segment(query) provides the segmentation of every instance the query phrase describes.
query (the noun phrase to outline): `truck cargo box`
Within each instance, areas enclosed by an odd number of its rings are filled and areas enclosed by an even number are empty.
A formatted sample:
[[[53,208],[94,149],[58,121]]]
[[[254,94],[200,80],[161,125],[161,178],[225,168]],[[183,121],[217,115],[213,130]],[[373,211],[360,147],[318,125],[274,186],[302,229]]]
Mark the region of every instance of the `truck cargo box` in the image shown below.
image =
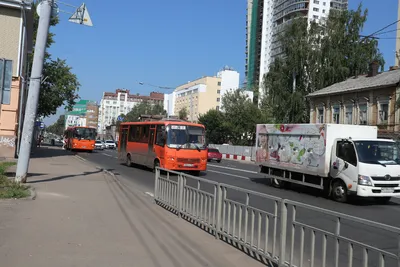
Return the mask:
[[[330,164],[331,152],[334,140],[338,138],[367,139],[377,139],[378,130],[376,126],[368,126],[337,124],[258,124],[256,135],[256,163],[260,165],[324,177],[328,176],[330,168]]]

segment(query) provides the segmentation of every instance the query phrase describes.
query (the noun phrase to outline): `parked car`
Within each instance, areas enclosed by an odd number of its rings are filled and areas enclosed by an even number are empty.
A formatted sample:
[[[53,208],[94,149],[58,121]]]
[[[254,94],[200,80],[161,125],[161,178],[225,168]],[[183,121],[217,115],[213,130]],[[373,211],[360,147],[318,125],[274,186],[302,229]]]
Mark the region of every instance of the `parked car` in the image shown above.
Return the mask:
[[[220,163],[222,159],[222,155],[219,151],[218,149],[214,148],[208,148],[208,162],[213,161],[218,161],[216,162]]]
[[[115,149],[116,147],[115,141],[111,140],[106,140],[105,143],[106,148],[109,149]]]
[[[95,149],[103,150],[107,147],[106,146],[104,142],[100,140],[96,140],[95,143]]]

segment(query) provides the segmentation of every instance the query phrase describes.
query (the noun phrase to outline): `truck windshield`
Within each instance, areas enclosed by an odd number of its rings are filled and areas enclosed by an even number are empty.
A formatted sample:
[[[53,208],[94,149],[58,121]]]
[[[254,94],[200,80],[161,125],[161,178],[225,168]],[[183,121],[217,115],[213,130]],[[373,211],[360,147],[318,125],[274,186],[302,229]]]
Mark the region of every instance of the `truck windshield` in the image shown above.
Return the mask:
[[[399,155],[399,151],[398,147],[395,142],[379,141],[373,140],[375,141],[354,141],[358,156],[360,162],[371,164],[397,165],[400,164]]]
[[[74,132],[74,133],[73,137],[76,138],[87,140],[95,140],[96,138],[97,132],[96,134],[96,129],[90,128],[76,128]]]
[[[167,128],[167,146],[172,148],[183,149],[205,149],[205,132],[203,127],[196,126],[178,125],[169,125]]]

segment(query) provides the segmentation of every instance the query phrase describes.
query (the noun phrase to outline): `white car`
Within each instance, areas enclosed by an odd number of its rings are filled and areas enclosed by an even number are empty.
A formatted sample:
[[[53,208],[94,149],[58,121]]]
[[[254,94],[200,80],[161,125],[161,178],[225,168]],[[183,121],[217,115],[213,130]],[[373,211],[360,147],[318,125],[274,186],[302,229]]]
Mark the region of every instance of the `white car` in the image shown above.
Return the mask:
[[[98,149],[103,150],[107,147],[106,146],[104,142],[100,140],[96,140],[95,143],[95,149]]]
[[[106,148],[109,149],[116,149],[116,146],[115,141],[111,140],[106,140],[105,143]]]

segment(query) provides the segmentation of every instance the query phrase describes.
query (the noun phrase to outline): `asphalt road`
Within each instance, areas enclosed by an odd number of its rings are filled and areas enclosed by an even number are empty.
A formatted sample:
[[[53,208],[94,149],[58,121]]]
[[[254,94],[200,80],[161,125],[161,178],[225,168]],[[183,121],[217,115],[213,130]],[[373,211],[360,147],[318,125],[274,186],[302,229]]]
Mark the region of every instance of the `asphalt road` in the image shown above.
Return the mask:
[[[252,163],[243,163],[235,161],[224,160],[220,163],[209,163],[207,172],[201,174],[201,177],[207,179],[214,181],[232,185],[242,188],[259,192],[274,196],[291,200],[334,211],[398,227],[400,227],[400,199],[394,199],[387,205],[378,205],[371,201],[361,200],[354,200],[350,203],[346,204],[337,203],[325,198],[318,190],[294,186],[290,190],[276,189],[265,184],[265,180],[257,173],[258,167]],[[105,150],[92,153],[78,153],[79,156],[114,173],[125,181],[127,185],[137,187],[143,191],[151,194],[154,190],[154,173],[145,168],[137,166],[130,168],[118,162],[117,157],[117,151],[113,150]],[[345,236],[349,237],[358,241],[365,242],[391,252],[396,253],[397,244],[396,237],[378,229],[366,227],[349,222],[343,222],[341,233]],[[307,210],[302,210],[298,209],[297,218],[303,222],[324,229],[332,231],[334,228],[335,219]],[[263,209],[264,206],[272,206],[272,203],[265,203],[265,199],[251,204],[257,208]],[[347,246],[344,246],[340,251],[341,262],[345,265],[347,253]],[[238,194],[230,196],[230,199],[243,201],[243,197]],[[316,240],[316,253],[320,254],[321,241]],[[355,257],[361,259],[361,251],[354,251]],[[333,242],[328,242],[328,250],[333,251]],[[307,251],[308,244],[305,245],[306,249],[306,254],[310,254]],[[387,262],[387,266],[392,266],[393,263]],[[359,262],[354,262],[354,266],[358,266]],[[296,240],[299,239],[296,232]],[[306,237],[306,243],[310,239]]]

